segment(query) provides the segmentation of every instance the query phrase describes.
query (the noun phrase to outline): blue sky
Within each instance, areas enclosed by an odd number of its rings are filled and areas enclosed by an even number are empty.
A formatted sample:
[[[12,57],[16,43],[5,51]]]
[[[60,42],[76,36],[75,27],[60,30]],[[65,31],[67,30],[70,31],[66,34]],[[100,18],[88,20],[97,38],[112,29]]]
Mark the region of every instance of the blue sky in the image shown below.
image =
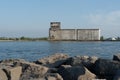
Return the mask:
[[[61,27],[65,29],[69,29],[67,28],[73,29],[93,28],[97,28],[101,29],[101,35],[105,36],[106,37],[113,37],[120,36],[120,0],[0,0],[0,37],[19,37],[23,36],[30,37],[47,37],[48,35],[48,31],[50,26],[50,22],[55,21],[60,21],[61,23]]]

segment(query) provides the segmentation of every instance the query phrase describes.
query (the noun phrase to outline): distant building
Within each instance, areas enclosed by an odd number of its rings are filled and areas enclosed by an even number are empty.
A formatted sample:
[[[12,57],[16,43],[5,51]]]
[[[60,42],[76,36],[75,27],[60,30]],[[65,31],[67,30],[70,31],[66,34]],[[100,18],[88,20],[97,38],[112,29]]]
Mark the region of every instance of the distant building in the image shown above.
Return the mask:
[[[110,41],[114,41],[118,39],[114,38],[107,38],[106,40]]]
[[[98,29],[61,29],[61,25],[60,22],[52,22],[50,23],[49,36],[49,40],[74,40],[85,41],[89,41],[100,40],[100,30]]]

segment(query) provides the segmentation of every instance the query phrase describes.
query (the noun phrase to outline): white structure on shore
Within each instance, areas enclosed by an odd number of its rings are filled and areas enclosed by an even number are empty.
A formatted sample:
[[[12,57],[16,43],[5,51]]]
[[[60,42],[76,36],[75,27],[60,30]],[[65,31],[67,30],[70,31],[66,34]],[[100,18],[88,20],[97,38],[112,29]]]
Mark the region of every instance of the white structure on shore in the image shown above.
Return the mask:
[[[61,29],[60,22],[51,22],[50,25],[51,26],[49,30],[49,40],[72,40],[87,41],[96,41],[100,40],[100,30],[98,29]]]

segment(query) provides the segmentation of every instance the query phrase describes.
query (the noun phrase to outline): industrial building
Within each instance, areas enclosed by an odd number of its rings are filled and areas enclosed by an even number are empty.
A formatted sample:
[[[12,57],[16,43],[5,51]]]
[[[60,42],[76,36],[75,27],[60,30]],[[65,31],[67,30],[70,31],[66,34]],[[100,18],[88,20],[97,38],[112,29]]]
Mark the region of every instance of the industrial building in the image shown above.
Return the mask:
[[[49,40],[71,40],[86,41],[96,41],[100,40],[100,30],[98,29],[61,29],[61,23],[59,22],[52,22],[50,23],[49,36]]]

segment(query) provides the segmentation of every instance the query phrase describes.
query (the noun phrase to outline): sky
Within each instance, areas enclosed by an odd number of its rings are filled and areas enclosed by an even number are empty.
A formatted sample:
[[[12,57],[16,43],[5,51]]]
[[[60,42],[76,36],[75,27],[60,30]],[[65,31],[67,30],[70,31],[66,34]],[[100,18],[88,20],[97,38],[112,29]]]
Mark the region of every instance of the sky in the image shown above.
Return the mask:
[[[101,31],[101,36],[110,37],[120,37],[120,0],[0,0],[0,37],[19,37],[23,36],[28,37],[48,37],[48,31],[50,27],[50,22],[61,22],[61,28],[64,29],[88,29],[99,28]]]

